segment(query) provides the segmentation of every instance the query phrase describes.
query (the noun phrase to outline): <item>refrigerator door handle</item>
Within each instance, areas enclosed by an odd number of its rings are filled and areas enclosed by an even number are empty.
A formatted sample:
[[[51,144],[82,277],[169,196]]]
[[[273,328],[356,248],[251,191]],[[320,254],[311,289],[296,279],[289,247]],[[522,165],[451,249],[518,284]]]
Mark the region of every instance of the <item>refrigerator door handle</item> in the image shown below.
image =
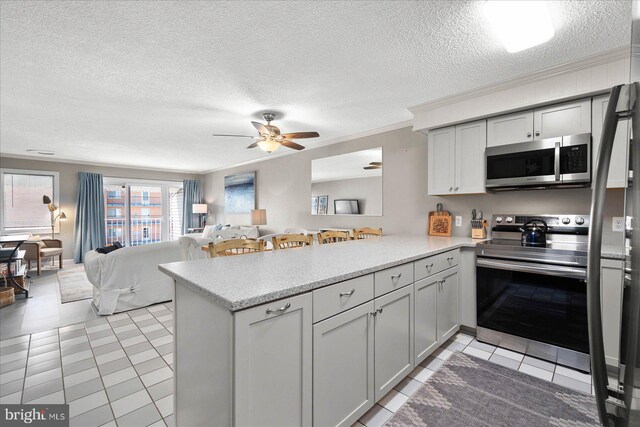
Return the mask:
[[[592,191],[592,199],[590,215],[591,223],[589,234],[587,274],[587,306],[589,343],[591,368],[597,405],[601,423],[605,426],[610,425],[609,419],[606,408],[606,401],[608,397],[608,380],[606,368],[603,339],[601,304],[601,279],[600,275],[603,222],[607,183],[613,144],[618,123],[617,106],[621,90],[623,86],[619,85],[612,88],[604,120],[598,157],[598,161]]]

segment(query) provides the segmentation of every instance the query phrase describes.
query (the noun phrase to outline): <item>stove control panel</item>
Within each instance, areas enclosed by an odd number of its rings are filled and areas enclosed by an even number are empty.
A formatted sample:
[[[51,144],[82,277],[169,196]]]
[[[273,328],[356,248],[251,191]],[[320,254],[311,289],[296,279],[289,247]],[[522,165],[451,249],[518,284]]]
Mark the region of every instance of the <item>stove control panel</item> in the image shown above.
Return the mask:
[[[546,214],[542,215],[535,215],[529,214],[525,215],[517,214],[494,214],[492,218],[492,227],[497,227],[501,231],[516,231],[527,222],[533,219],[540,219],[545,221],[552,231],[563,231],[571,233],[574,231],[582,233],[589,228],[589,215],[569,215],[567,214],[553,215]]]

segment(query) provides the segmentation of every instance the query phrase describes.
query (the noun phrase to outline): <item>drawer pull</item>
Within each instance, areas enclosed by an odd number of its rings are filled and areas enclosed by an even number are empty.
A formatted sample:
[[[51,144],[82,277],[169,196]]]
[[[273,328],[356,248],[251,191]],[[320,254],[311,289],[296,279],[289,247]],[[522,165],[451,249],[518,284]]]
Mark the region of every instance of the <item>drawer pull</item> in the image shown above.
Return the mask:
[[[290,303],[286,303],[285,305],[279,308],[275,309],[268,308],[266,311],[266,314],[281,313],[287,310],[291,305]]]
[[[381,307],[379,308],[375,311],[379,314],[381,314],[383,312],[383,308]]]
[[[450,265],[451,263],[452,265],[452,262],[454,258],[455,257],[447,257],[447,259]]]
[[[431,272],[433,265],[433,263],[432,263],[428,265],[425,265],[426,268],[429,274]]]
[[[346,292],[340,292],[339,296],[341,297],[346,296],[350,296],[354,294],[355,290],[356,289],[351,289],[350,291]]]
[[[403,273],[398,273],[400,274],[394,275],[391,276],[392,280],[401,278],[402,274]]]

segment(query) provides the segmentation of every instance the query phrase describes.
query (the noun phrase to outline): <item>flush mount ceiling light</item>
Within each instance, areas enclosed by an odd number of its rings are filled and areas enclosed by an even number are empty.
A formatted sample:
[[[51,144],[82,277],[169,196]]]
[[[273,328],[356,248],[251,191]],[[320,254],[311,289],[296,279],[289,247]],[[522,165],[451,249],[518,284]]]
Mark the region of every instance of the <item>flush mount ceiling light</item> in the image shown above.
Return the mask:
[[[51,156],[55,155],[55,152],[46,150],[34,149],[28,149],[27,152],[34,152],[38,154],[43,155]]]
[[[528,49],[546,42],[552,38],[555,34],[548,6],[546,1],[512,1],[488,0],[483,6],[485,16],[496,34],[508,52],[513,53]]]

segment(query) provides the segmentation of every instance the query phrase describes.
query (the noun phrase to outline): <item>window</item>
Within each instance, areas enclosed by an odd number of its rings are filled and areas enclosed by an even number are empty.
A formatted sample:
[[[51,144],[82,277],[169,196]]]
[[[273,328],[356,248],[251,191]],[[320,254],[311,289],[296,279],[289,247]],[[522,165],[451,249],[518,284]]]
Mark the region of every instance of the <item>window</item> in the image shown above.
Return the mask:
[[[52,201],[54,205],[58,206],[58,172],[21,170],[1,169],[0,174],[2,197],[2,208],[0,218],[2,233],[37,232],[50,232],[52,219],[51,213],[43,202],[43,196],[48,196]]]

